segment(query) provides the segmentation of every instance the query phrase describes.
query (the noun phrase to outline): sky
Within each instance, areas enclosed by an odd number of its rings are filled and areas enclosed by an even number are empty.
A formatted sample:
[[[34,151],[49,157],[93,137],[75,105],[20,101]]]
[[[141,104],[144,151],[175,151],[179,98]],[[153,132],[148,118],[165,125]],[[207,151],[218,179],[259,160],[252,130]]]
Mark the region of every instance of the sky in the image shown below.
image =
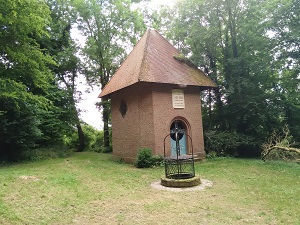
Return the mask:
[[[175,2],[175,0],[151,0],[151,1],[150,5],[155,8],[156,7],[160,5],[173,5]]]
[[[100,111],[96,108],[95,103],[101,101],[98,97],[101,91],[100,89],[101,88],[96,86],[92,87],[92,89],[85,84],[84,79],[80,79],[80,81],[77,85],[78,91],[82,91],[81,101],[77,104],[77,108],[81,111],[80,113],[80,117],[83,121],[97,129],[101,130],[103,127],[102,119],[102,115]],[[150,6],[154,9],[158,7],[160,5],[170,5],[174,4],[175,0],[151,0]],[[87,91],[88,88],[88,93]]]

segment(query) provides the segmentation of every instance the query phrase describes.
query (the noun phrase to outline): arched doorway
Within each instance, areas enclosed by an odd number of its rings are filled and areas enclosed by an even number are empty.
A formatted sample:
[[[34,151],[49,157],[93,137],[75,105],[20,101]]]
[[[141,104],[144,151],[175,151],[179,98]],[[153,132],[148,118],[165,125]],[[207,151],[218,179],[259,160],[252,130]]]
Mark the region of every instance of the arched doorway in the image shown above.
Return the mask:
[[[188,127],[185,121],[179,118],[177,118],[173,120],[170,127],[170,133],[172,133],[172,132],[171,131],[176,127],[181,130],[183,131],[183,133],[180,137],[179,143],[180,149],[180,155],[184,155],[188,154],[188,148],[187,135],[185,134],[188,134]],[[176,150],[176,143],[175,138],[172,138],[172,134],[170,139],[171,141],[171,156],[175,156],[177,155]]]

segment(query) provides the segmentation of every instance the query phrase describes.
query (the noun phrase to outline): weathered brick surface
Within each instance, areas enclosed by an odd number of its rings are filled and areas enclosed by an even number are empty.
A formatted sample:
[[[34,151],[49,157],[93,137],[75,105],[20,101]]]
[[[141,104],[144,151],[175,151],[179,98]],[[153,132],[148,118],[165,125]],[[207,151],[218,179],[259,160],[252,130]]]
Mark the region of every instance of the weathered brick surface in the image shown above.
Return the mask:
[[[140,82],[111,94],[112,112],[112,131],[113,153],[115,156],[123,159],[128,162],[133,162],[139,148],[147,147],[152,149],[154,154],[158,154],[163,155],[163,142],[164,138],[170,131],[170,127],[174,119],[180,119],[184,121],[187,126],[187,132],[192,138],[194,151],[199,157],[204,158],[205,154],[203,142],[203,134],[200,97],[199,87],[193,86],[188,86],[184,88],[185,105],[185,109],[174,109],[172,105],[172,89],[180,89],[179,85],[147,83]],[[120,103],[123,98],[127,104],[127,112],[124,119],[119,111]],[[167,149],[170,149],[170,143],[168,139],[167,144]],[[187,148],[191,148],[190,142]]]

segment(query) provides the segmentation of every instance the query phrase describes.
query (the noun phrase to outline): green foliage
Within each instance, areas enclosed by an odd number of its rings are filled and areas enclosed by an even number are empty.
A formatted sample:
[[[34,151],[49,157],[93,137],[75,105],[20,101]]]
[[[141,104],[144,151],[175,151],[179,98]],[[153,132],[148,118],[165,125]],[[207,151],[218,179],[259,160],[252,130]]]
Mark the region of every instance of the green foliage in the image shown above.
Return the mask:
[[[91,84],[100,84],[102,88],[107,84],[110,78],[124,59],[126,55],[125,49],[135,44],[137,39],[145,29],[145,28],[141,14],[137,11],[133,10],[131,6],[132,2],[128,0],[109,0],[105,1],[95,0],[74,0],[73,5],[79,15],[76,22],[78,28],[86,38],[85,46],[82,50],[83,56],[85,62],[83,66],[84,68],[86,80]],[[109,136],[109,109],[106,104],[103,104],[103,114],[104,146],[108,148],[110,143]]]
[[[88,149],[97,151],[102,145],[103,147],[103,131],[100,131],[89,125],[84,125],[83,127],[83,131],[85,135],[86,145]]]
[[[262,160],[265,161],[266,159],[273,160],[295,161],[299,161],[300,159],[300,149],[294,148],[295,144],[293,136],[291,136],[290,130],[288,126],[289,125],[285,125],[280,132],[278,130],[274,130],[266,142],[262,144],[262,147],[263,151],[261,152]]]
[[[248,155],[252,152],[259,153],[261,143],[265,141],[272,129],[278,129],[286,124],[290,127],[292,135],[296,138],[298,143],[300,135],[299,130],[299,94],[299,31],[299,0],[271,1],[248,0],[244,1],[236,0],[229,1],[215,0],[183,0],[176,3],[175,7],[162,12],[161,17],[162,26],[161,30],[165,31],[172,43],[196,65],[204,70],[206,74],[214,80],[220,88],[218,90],[202,93],[204,130],[217,132],[213,135],[216,143],[206,143],[215,151],[219,152],[223,149],[230,152],[235,148],[234,152],[240,155]],[[228,145],[225,141],[228,135],[229,141]]]
[[[102,152],[106,150],[108,153],[110,150],[103,149],[103,131],[100,131],[96,129],[90,125],[85,124],[81,126],[85,137],[86,149],[86,150],[98,152]],[[64,144],[70,148],[76,149],[79,143],[79,139],[78,137],[77,130],[74,129],[73,132],[63,137]]]
[[[1,26],[0,39],[2,40],[0,44],[0,78],[6,77],[26,85],[27,90],[35,94],[40,94],[44,93],[46,89],[53,78],[49,72],[47,65],[53,63],[53,62],[50,56],[43,53],[43,51],[38,44],[36,40],[37,37],[47,36],[47,26],[50,20],[49,16],[50,12],[46,4],[42,1],[35,0],[31,1],[27,0],[12,0],[10,1],[0,0],[0,22]]]
[[[140,148],[138,152],[136,161],[135,162],[135,166],[138,168],[149,168],[155,166],[161,166],[163,163],[163,158],[162,156],[154,155],[152,154],[152,150],[148,148]]]
[[[112,150],[112,146],[106,147],[103,146],[103,147],[98,148],[94,150],[95,152],[108,153],[112,153],[113,149]]]
[[[27,150],[22,153],[22,160],[29,161],[37,161],[53,159],[60,158],[65,158],[71,156],[72,152],[73,153],[71,149],[67,148],[66,146],[60,145],[55,145],[55,146],[40,148],[36,148]]]
[[[136,163],[135,161],[135,166],[138,168],[148,168],[152,166],[153,165],[153,161],[152,159],[153,155],[152,154],[152,150],[148,148],[141,148],[143,149],[139,149],[137,156]]]
[[[300,154],[296,152],[289,151],[278,149],[274,149],[266,158],[266,160],[274,160],[287,161],[296,162],[294,161],[300,162]]]
[[[24,149],[35,146],[35,143],[42,135],[41,131],[38,127],[40,122],[37,116],[40,112],[42,107],[47,106],[47,101],[45,98],[34,95],[30,92],[26,92],[26,86],[9,79],[0,79],[0,110],[2,113],[0,116],[0,160],[15,160],[20,156],[20,152]]]
[[[55,1],[51,0],[46,0],[51,10],[51,22],[49,32],[49,38],[43,39],[41,40],[41,44],[57,63],[50,68],[55,75],[57,82],[62,90],[61,91],[64,95],[64,105],[63,109],[67,112],[69,118],[64,120],[74,126],[75,125],[77,129],[79,139],[79,143],[76,150],[81,151],[85,149],[85,138],[80,125],[80,121],[79,117],[80,113],[75,106],[79,101],[81,93],[77,89],[77,85],[80,73],[80,60],[77,55],[78,48],[75,42],[71,37],[71,27],[75,24],[76,18],[76,13],[71,5],[71,1],[67,0],[65,1],[59,0]]]
[[[156,27],[165,32],[171,41],[187,58],[181,56],[176,58],[187,63],[192,62],[203,69],[219,86],[219,91],[203,93],[203,117],[205,133],[205,143],[208,153],[240,155],[255,154],[274,128],[279,130],[284,124],[288,125],[297,147],[300,145],[299,82],[300,63],[299,50],[299,17],[300,13],[299,0],[286,0],[282,1],[236,0],[229,1],[215,0],[184,0],[179,2],[171,9],[165,7],[160,14],[156,11],[147,19]],[[0,0],[0,154],[0,160],[8,159],[15,160],[24,150],[50,145],[54,142],[61,142],[62,136],[66,134],[64,141],[71,147],[79,146],[76,136],[80,136],[80,145],[84,147],[84,136],[72,130],[76,126],[80,132],[79,112],[75,109],[81,95],[75,90],[79,72],[84,72],[88,83],[105,85],[126,56],[125,50],[134,44],[146,28],[144,24],[141,11],[131,9],[131,3],[141,1],[57,0]],[[109,130],[109,106],[103,103],[104,133],[99,133],[85,127],[87,147],[95,151],[111,151],[109,138],[111,134]],[[80,49],[85,63],[81,65],[77,53],[79,48],[71,38],[71,29],[76,24],[86,39],[85,47]],[[101,141],[104,134],[105,143]]]
[[[74,121],[74,116],[70,110],[70,106],[68,94],[66,91],[59,88],[54,85],[49,92],[46,97],[52,103],[47,106],[47,108],[43,109],[39,115],[40,123],[41,124],[37,127],[41,130],[42,134],[41,138],[37,142],[38,146],[44,147],[55,144],[62,143],[63,135],[69,133],[73,129]]]
[[[22,154],[24,150],[35,147],[40,144],[45,145],[57,140],[60,133],[56,125],[63,123],[57,119],[63,110],[52,110],[55,108],[50,93],[56,92],[58,88],[53,75],[48,68],[56,64],[52,59],[39,44],[40,40],[48,37],[48,27],[50,23],[50,10],[44,1],[35,0],[31,1],[27,0],[14,0],[8,1],[0,0],[0,22],[1,26],[0,39],[0,113],[0,149],[1,154],[0,158],[4,160],[17,160]]]
[[[248,153],[248,155],[257,155],[260,153],[256,151],[254,150],[258,148],[253,144],[253,138],[250,137],[245,135],[239,134],[235,132],[219,132],[211,130],[207,130],[209,131],[205,131],[204,135],[205,149],[208,155],[212,156],[210,157],[229,155],[234,156],[246,154],[245,146],[251,146],[252,144],[253,148],[249,150],[255,151],[254,153]]]
[[[210,151],[208,152],[207,150],[206,158],[208,159],[212,159],[216,158],[220,156],[216,151]]]
[[[164,159],[162,155],[153,155],[152,158],[153,166],[155,167],[159,167],[164,165]]]

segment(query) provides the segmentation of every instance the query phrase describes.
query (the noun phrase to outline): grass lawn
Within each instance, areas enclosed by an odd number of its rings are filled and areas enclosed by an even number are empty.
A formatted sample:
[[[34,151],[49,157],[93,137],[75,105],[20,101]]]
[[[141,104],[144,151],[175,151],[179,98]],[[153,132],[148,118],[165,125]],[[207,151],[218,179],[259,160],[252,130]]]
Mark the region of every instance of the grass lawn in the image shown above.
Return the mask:
[[[196,163],[196,173],[203,178],[214,182],[212,187],[201,191],[191,192],[172,192],[151,188],[150,183],[159,180],[164,173],[164,168],[138,169],[131,165],[115,162],[111,159],[111,155],[88,152],[74,154],[69,158],[22,164],[0,167],[0,224],[142,224],[285,224],[300,224],[300,164],[273,162],[265,163],[259,160],[223,158]]]

